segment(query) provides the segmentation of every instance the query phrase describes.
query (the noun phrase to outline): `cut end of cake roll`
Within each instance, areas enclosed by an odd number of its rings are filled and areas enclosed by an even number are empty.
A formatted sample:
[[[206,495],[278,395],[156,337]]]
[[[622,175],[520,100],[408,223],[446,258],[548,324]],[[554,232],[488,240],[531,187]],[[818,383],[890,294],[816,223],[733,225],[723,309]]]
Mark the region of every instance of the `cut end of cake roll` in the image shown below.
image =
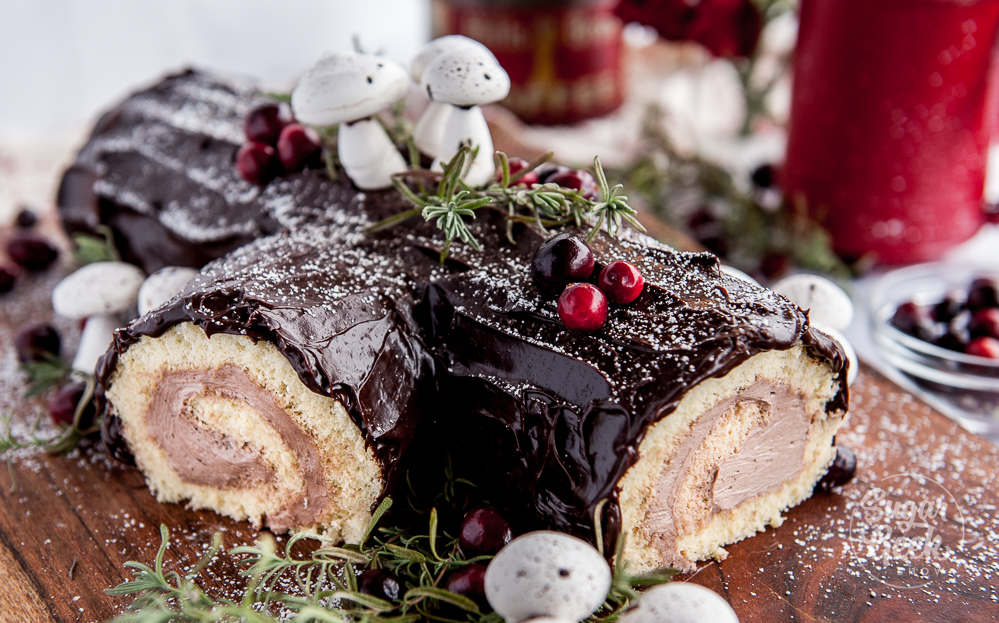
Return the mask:
[[[783,511],[807,499],[835,456],[834,436],[845,415],[842,411],[827,412],[827,407],[839,393],[839,375],[824,360],[812,357],[803,345],[788,349],[763,352],[750,358],[721,377],[706,380],[690,390],[671,414],[650,427],[639,447],[639,459],[620,481],[620,504],[625,547],[623,555],[630,571],[645,571],[665,567],[691,571],[697,561],[727,556],[723,547],[783,522]]]
[[[143,336],[120,355],[117,366],[105,390],[113,415],[120,417],[125,438],[158,501],[187,502],[193,508],[210,509],[239,520],[248,520],[278,531],[302,531],[330,541],[357,542],[362,536],[384,487],[380,464],[340,400],[315,393],[305,386],[285,356],[272,343],[229,334],[208,335],[197,325],[187,322],[175,325],[158,337]]]

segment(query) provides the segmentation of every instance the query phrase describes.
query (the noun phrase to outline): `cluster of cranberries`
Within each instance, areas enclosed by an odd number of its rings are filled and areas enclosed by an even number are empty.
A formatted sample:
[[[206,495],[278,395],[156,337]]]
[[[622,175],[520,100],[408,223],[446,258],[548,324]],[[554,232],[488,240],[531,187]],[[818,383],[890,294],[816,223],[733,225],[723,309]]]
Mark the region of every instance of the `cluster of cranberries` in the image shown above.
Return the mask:
[[[966,293],[952,292],[933,304],[923,306],[911,300],[898,305],[890,321],[894,327],[907,334],[950,350],[991,359],[999,359],[999,280],[982,277],[972,281]]]
[[[251,109],[244,121],[244,132],[247,142],[237,151],[236,162],[237,171],[244,180],[254,184],[264,184],[282,173],[293,173],[317,162],[321,151],[321,140],[314,131],[304,126],[290,121],[283,116],[278,104],[263,104]]]
[[[563,165],[546,163],[521,175],[513,184],[528,187],[534,184],[553,184],[566,188],[578,191],[584,198],[593,199],[597,197],[598,189],[596,181],[589,172],[579,169],[571,169]],[[510,176],[516,176],[529,167],[529,162],[520,158],[512,158],[508,161]],[[497,181],[500,181],[502,173],[497,173]]]
[[[467,513],[462,520],[459,530],[459,543],[463,553],[468,557],[495,554],[512,540],[513,534],[510,525],[496,510],[490,507],[478,507]],[[486,566],[478,563],[471,563],[451,573],[445,584],[446,590],[469,598],[481,603],[485,598],[485,588],[484,583]],[[383,599],[397,600],[402,592],[400,580],[387,569],[370,569],[363,572],[358,579],[358,587],[361,592]]]
[[[50,324],[38,324],[23,329],[15,336],[14,345],[18,360],[23,364],[38,362],[53,358],[58,358],[61,352],[62,342],[59,332]],[[54,423],[62,425],[72,425],[77,408],[86,389],[86,383],[75,382],[60,387],[50,395],[48,403],[49,414]],[[95,415],[94,404],[90,403],[81,415],[81,428],[87,428],[93,424]]]
[[[0,264],[0,295],[11,291],[15,285],[20,271],[37,272],[48,268],[58,257],[58,249],[47,240],[32,231],[38,220],[36,214],[28,208],[24,208],[17,215],[15,221],[16,232],[7,239],[5,246],[6,254],[13,265],[6,265]]]
[[[621,260],[613,261],[597,271],[594,255],[587,245],[577,237],[563,232],[542,243],[535,255],[532,264],[532,272],[535,283],[542,292],[551,295],[559,294],[557,309],[563,324],[571,330],[589,332],[599,330],[606,321],[610,302],[621,305],[629,304],[638,298],[644,287],[644,278],[638,269],[631,263]],[[596,284],[588,282],[596,274]]]

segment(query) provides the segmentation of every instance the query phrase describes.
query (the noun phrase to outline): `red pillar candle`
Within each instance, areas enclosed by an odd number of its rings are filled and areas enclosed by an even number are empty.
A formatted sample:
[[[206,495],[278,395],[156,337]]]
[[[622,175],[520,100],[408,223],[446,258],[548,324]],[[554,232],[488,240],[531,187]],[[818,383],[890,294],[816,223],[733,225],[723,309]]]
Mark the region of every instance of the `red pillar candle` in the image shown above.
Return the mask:
[[[782,183],[790,197],[805,199],[810,211],[828,227],[838,251],[851,257],[872,252],[880,263],[893,264],[930,260],[973,235],[985,221],[982,200],[988,143],[998,115],[992,64],[999,20],[999,0],[802,0],[788,148]]]

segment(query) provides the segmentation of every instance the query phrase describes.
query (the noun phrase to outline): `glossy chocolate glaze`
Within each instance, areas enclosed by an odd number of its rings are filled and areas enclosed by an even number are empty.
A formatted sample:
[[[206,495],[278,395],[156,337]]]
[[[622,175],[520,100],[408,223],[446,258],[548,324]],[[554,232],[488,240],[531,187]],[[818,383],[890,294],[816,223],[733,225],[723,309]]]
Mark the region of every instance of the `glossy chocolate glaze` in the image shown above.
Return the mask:
[[[688,390],[702,380],[724,374],[753,355],[802,343],[839,373],[840,393],[827,407],[830,411],[846,409],[847,395],[843,354],[833,341],[808,326],[806,314],[776,293],[722,274],[714,255],[677,252],[637,233],[618,240],[600,234],[591,245],[599,264],[625,258],[642,269],[647,287],[632,305],[612,309],[606,327],[592,335],[568,332],[559,322],[554,299],[541,294],[530,279],[530,261],[544,233],[518,225],[514,244],[506,243],[502,216],[483,211],[471,227],[487,251],[457,245],[444,266],[436,261],[440,240],[432,227],[416,220],[375,236],[363,233],[366,225],[406,207],[395,192],[362,193],[315,170],[285,176],[260,190],[239,181],[230,158],[238,146],[242,114],[255,98],[200,74],[186,72],[123,102],[113,125],[102,120],[64,184],[60,202],[71,225],[87,202],[103,205],[96,218],[114,229],[122,212],[147,223],[143,235],[132,238],[121,227],[115,229],[135,260],[149,269],[163,263],[197,264],[201,258],[266,232],[271,227],[291,230],[245,245],[207,267],[182,295],[121,331],[97,370],[100,383],[108,382],[119,354],[144,335],[157,335],[178,322],[193,321],[209,332],[235,333],[274,342],[313,391],[342,398],[391,477],[413,436],[445,448],[523,528],[547,526],[593,539],[594,513],[599,509],[609,552],[620,529],[616,484],[635,460],[647,426],[670,413]],[[204,244],[176,224],[212,219],[227,223],[241,213],[239,233]],[[187,261],[166,260],[145,250],[161,247],[164,239],[193,250]],[[170,157],[197,152],[202,160],[192,169],[171,170]],[[184,218],[134,208],[154,196]],[[159,142],[143,141],[145,125],[162,128]],[[78,180],[81,168],[96,176],[89,190]],[[109,132],[115,136],[113,158],[105,153]]]

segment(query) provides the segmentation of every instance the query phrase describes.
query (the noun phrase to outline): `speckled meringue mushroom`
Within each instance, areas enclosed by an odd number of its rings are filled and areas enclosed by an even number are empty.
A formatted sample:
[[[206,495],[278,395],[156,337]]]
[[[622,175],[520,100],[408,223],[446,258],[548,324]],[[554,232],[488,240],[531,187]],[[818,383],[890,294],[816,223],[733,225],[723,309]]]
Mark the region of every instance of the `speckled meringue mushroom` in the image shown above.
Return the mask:
[[[144,315],[149,311],[157,308],[180,292],[199,272],[193,268],[176,266],[168,266],[160,269],[148,276],[142,284],[138,292],[138,299],[137,303],[139,316]]]
[[[773,289],[782,294],[801,308],[809,311],[809,318],[815,324],[841,331],[845,330],[850,325],[853,315],[853,305],[848,295],[834,282],[818,275],[801,273],[788,276],[775,283]]]
[[[133,265],[121,262],[97,262],[82,267],[62,280],[53,290],[52,301],[54,311],[61,316],[72,319],[87,319],[81,335],[80,343],[72,364],[73,370],[93,375],[97,361],[110,344],[114,330],[124,324],[120,315],[135,306],[139,290],[144,278],[143,272]]]
[[[469,48],[444,53],[434,59],[423,73],[421,85],[432,101],[450,105],[450,113],[446,116],[441,141],[441,151],[437,154],[432,168],[440,170],[443,162],[448,161],[464,144],[478,149],[476,156],[468,166],[463,178],[466,183],[472,186],[482,185],[492,180],[495,174],[494,149],[490,131],[481,110],[480,105],[499,101],[509,93],[510,83],[509,76],[490,53]]]
[[[424,45],[410,63],[410,74],[414,82],[420,85],[424,73],[429,64],[443,54],[465,50],[489,55],[498,64],[490,51],[480,42],[462,35],[446,35],[433,40]],[[443,131],[453,106],[443,102],[432,100],[415,125],[413,131],[413,139],[416,146],[422,152],[434,158],[438,157],[442,149]]]
[[[330,126],[338,124],[338,157],[347,175],[359,189],[368,190],[385,188],[391,185],[391,174],[407,169],[405,161],[374,115],[385,109],[404,95],[408,82],[405,70],[396,63],[380,56],[352,53],[335,53],[322,58],[302,77],[292,93],[291,106],[297,120],[310,126]]]
[[[581,621],[597,610],[606,598],[611,584],[611,572],[607,563],[597,550],[584,541],[563,533],[551,531],[536,531],[520,536],[509,543],[496,555],[487,568],[485,578],[486,597],[493,609],[509,623],[523,623],[529,620],[552,620]]]
[[[642,594],[639,598],[636,606],[626,611],[619,619],[619,623],[738,623],[738,619],[732,608],[721,596],[702,586],[685,582],[671,582],[651,589]]]

